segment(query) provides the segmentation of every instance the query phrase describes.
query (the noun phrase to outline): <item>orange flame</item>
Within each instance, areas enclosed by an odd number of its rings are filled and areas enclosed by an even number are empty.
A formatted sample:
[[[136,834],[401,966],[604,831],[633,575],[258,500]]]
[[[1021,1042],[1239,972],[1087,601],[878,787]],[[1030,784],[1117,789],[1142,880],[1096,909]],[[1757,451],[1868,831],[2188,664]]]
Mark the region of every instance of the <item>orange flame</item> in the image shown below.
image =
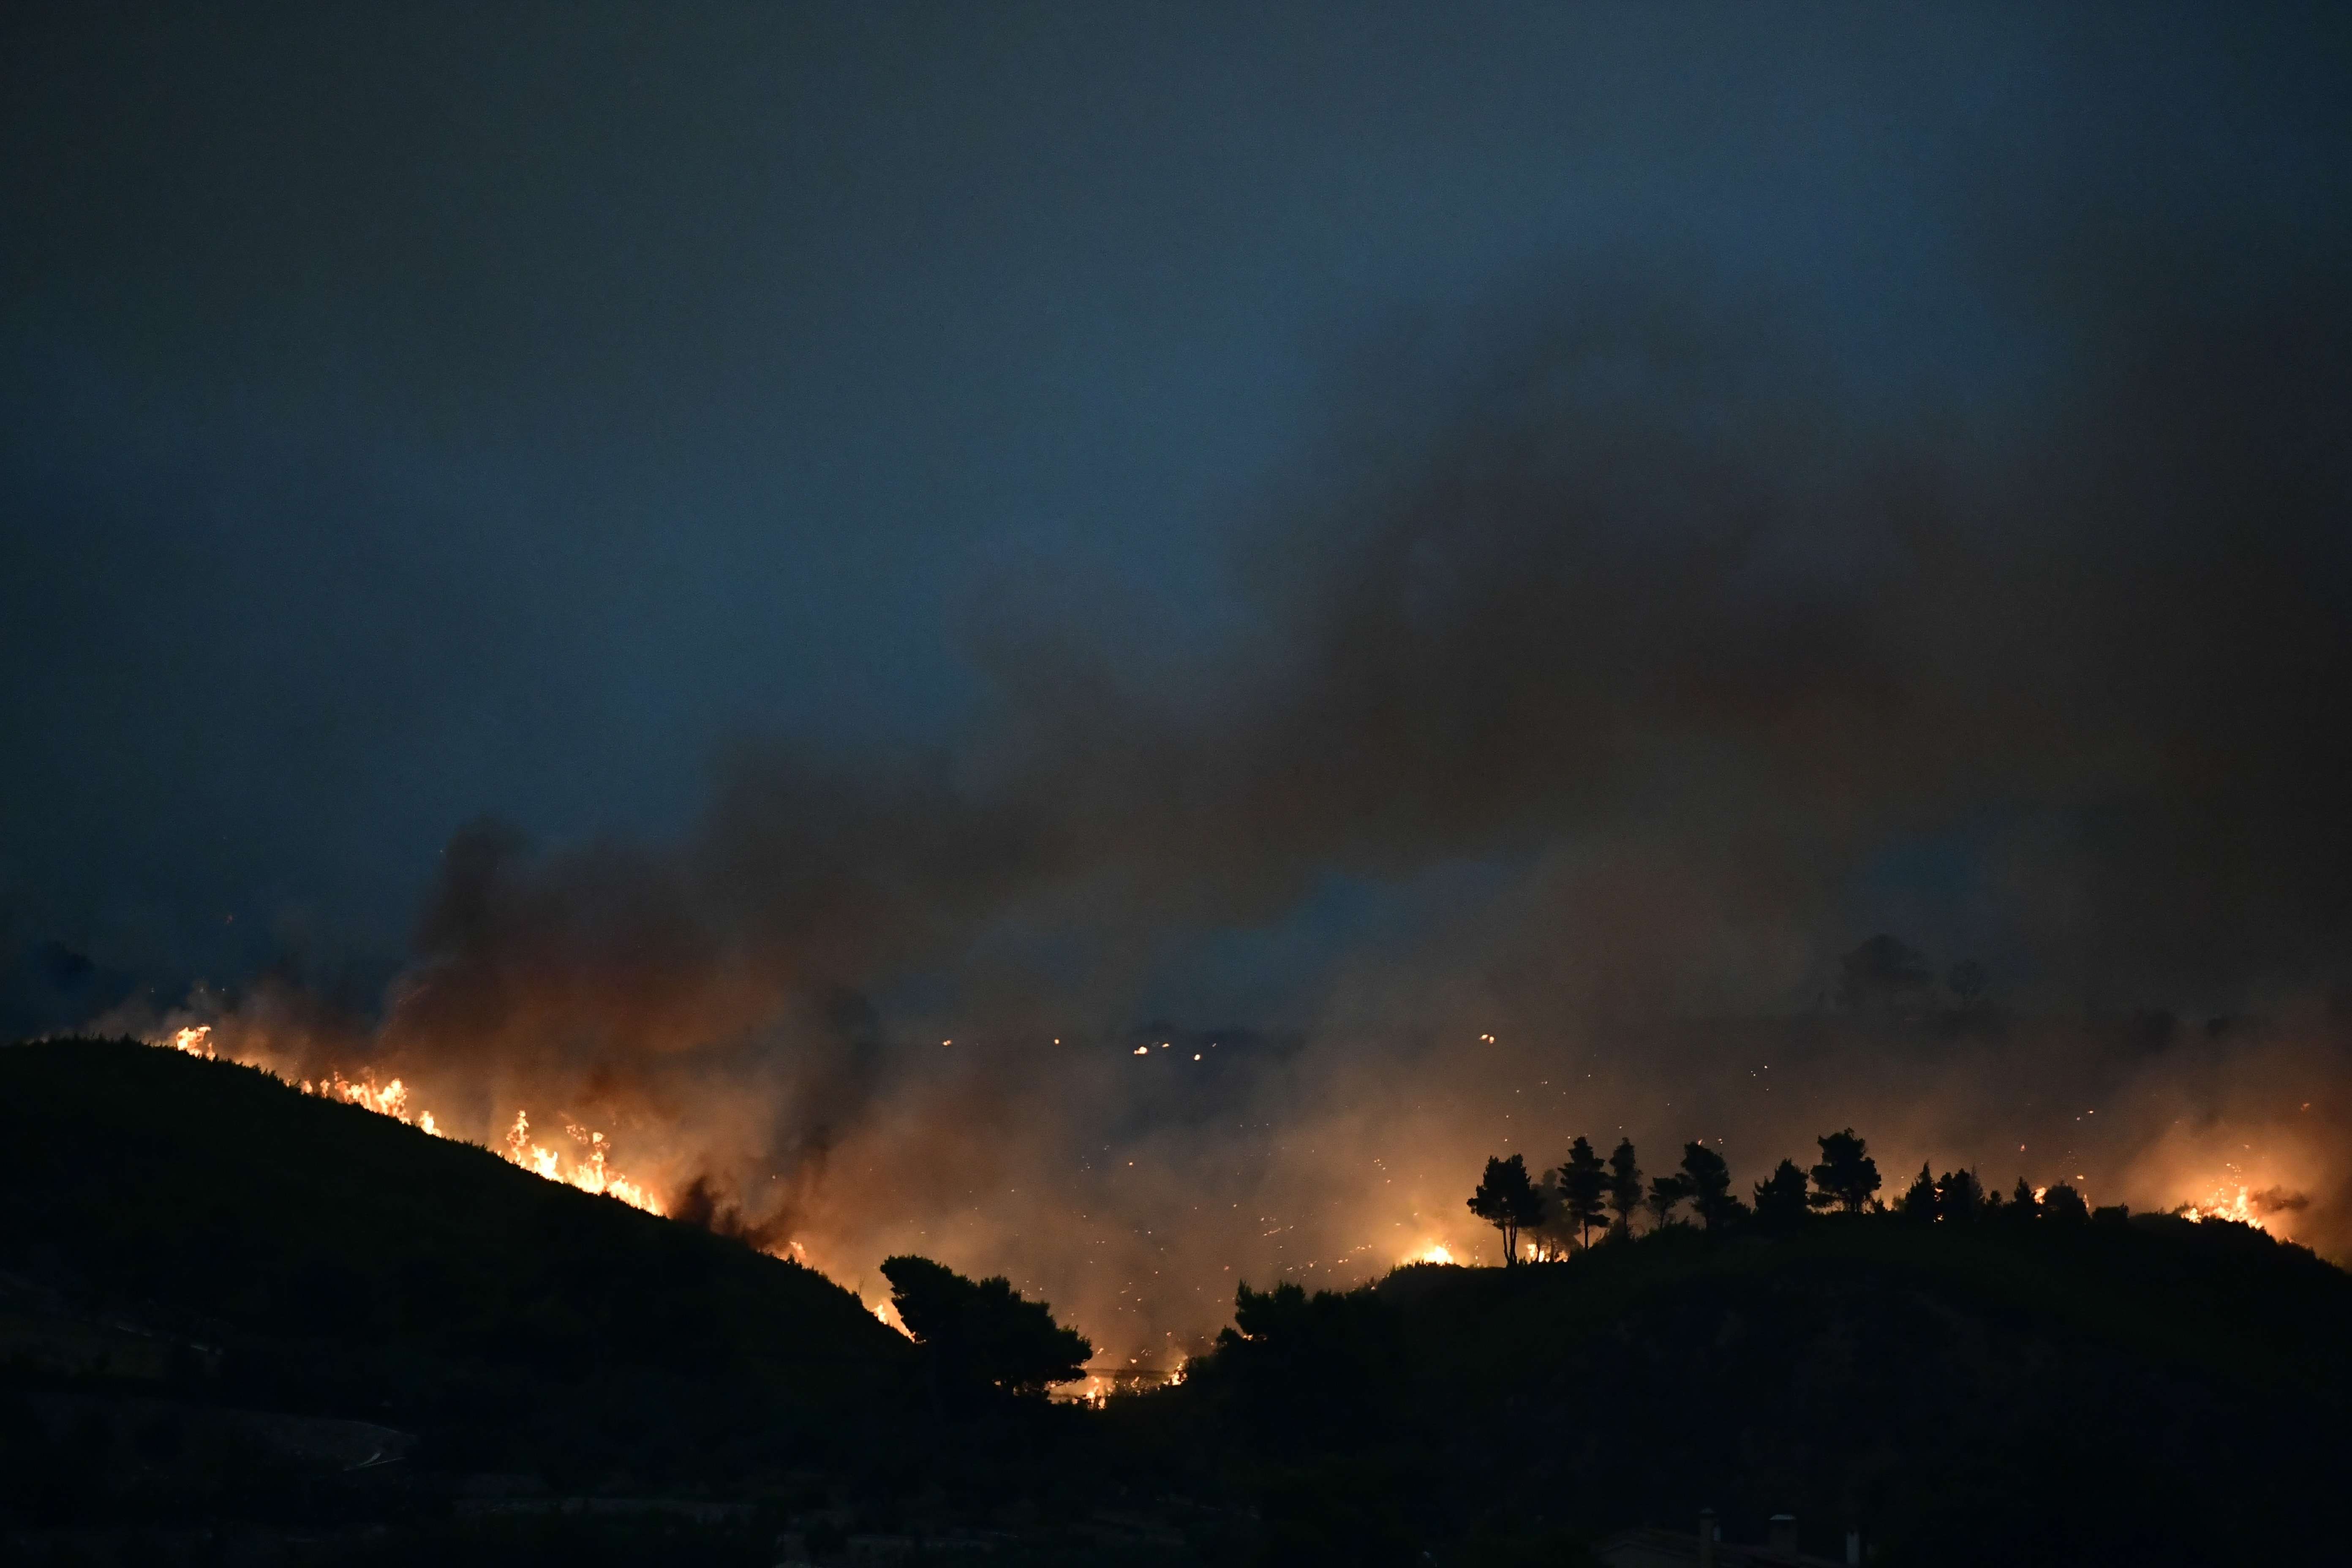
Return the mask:
[[[499,1152],[509,1162],[542,1177],[593,1194],[608,1195],[652,1214],[664,1214],[663,1205],[646,1188],[609,1167],[610,1146],[604,1133],[567,1123],[566,1131],[582,1152],[571,1158],[530,1142],[528,1112],[520,1110]],[[414,1126],[432,1136],[447,1137],[430,1110],[410,1112],[410,1089],[398,1077],[379,1087],[371,1073],[354,1083],[336,1070],[314,1080],[303,1079],[297,1086],[303,1094],[342,1101]],[[182,1026],[168,1037],[149,1043],[209,1060],[218,1058],[210,1026]],[[241,1062],[287,1081],[264,1061]]]
[[[2193,1220],[2220,1219],[2266,1228],[2262,1218],[2256,1215],[2248,1201],[2249,1188],[2243,1184],[2235,1185],[2233,1194],[2230,1184],[2225,1184],[2215,1188],[2203,1202],[2184,1205],[2179,1211],[2183,1216]]]
[[[562,1153],[530,1142],[527,1110],[519,1110],[514,1124],[505,1138],[505,1156],[509,1162],[551,1181],[562,1183],[590,1193],[611,1196],[656,1215],[665,1212],[659,1203],[640,1184],[608,1168],[605,1135],[567,1122],[565,1131],[583,1152],[572,1158],[567,1171]]]
[[[2252,1182],[2234,1175],[2216,1183],[2202,1199],[2185,1204],[2173,1212],[2193,1220],[2216,1219],[2247,1225],[2283,1239],[2290,1239],[2293,1226],[2289,1216],[2308,1205],[2308,1196],[2275,1185],[2258,1191]]]

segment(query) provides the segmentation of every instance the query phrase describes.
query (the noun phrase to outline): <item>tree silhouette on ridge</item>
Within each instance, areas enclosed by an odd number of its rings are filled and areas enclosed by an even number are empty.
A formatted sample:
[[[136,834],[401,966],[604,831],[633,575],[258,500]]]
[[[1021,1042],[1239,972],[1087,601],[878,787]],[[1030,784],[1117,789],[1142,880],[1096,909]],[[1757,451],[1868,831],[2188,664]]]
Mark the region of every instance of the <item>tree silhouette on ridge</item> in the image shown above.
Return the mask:
[[[1754,1212],[1759,1228],[1768,1234],[1783,1235],[1794,1230],[1810,1214],[1806,1173],[1789,1159],[1782,1159],[1770,1176],[1754,1185]]]
[[[1610,1173],[1607,1184],[1609,1207],[1614,1216],[1613,1233],[1630,1236],[1633,1217],[1643,1207],[1643,1187],[1634,1146],[1629,1139],[1622,1138],[1609,1160]]]
[[[969,1408],[994,1398],[1042,1398],[1051,1384],[1081,1379],[1094,1347],[1078,1331],[1055,1324],[1046,1302],[1027,1300],[1001,1275],[975,1281],[919,1255],[889,1257],[881,1266],[901,1321],[922,1352],[935,1395],[943,1405]]]
[[[1882,1182],[1874,1162],[1868,1156],[1866,1142],[1850,1128],[1817,1138],[1822,1158],[1810,1172],[1816,1190],[1808,1202],[1816,1208],[1834,1207],[1847,1213],[1863,1213]]]
[[[1675,1223],[1674,1211],[1682,1203],[1691,1197],[1694,1190],[1689,1177],[1678,1171],[1652,1178],[1644,1203],[1655,1229]]]
[[[1546,1201],[1528,1176],[1523,1156],[1515,1154],[1507,1158],[1489,1157],[1482,1181],[1466,1204],[1472,1212],[1502,1232],[1507,1268],[1517,1262],[1517,1240],[1519,1229],[1542,1223]]]
[[[1731,1180],[1727,1165],[1720,1154],[1706,1147],[1704,1143],[1694,1142],[1685,1144],[1682,1169],[1689,1183],[1692,1205],[1706,1230],[1717,1231],[1731,1227],[1748,1214],[1746,1207],[1730,1191]]]
[[[1609,1173],[1605,1163],[1581,1134],[1572,1141],[1569,1157],[1559,1169],[1560,1200],[1568,1220],[1576,1229],[1580,1246],[1589,1246],[1591,1228],[1606,1224]]]

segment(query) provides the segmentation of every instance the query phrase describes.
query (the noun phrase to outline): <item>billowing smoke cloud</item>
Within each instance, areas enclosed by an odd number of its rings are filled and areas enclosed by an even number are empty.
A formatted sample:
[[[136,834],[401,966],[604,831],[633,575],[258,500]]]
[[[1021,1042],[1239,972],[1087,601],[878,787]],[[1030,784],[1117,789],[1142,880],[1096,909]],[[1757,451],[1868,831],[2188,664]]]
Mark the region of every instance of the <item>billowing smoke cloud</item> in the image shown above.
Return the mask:
[[[1969,213],[1981,330],[1856,355],[1835,299],[1673,258],[1576,266],[1429,340],[1403,331],[1336,377],[1333,422],[1311,461],[1236,534],[1234,609],[1183,658],[1078,627],[1009,583],[971,626],[992,694],[964,745],[929,759],[812,758],[780,741],[745,746],[682,843],[533,849],[492,823],[457,835],[419,929],[416,962],[375,1020],[331,1020],[298,994],[257,991],[223,1025],[235,1047],[293,1068],[404,1074],[450,1127],[494,1139],[518,1109],[599,1128],[673,1205],[866,1280],[886,1251],[910,1247],[1041,1288],[1109,1348],[1136,1354],[1214,1325],[1238,1277],[1358,1278],[1431,1242],[1479,1246],[1460,1203],[1478,1158],[1507,1149],[1554,1164],[1570,1134],[1635,1137],[1654,1166],[1685,1138],[1720,1139],[1747,1180],[1849,1123],[1872,1138],[1893,1191],[1919,1160],[2166,1205],[2241,1187],[2250,1209],[2336,1252],[2352,1246],[2352,1171],[2339,1154],[2352,1040],[2352,327],[2340,183],[2293,210],[2200,186],[2192,212],[2163,193],[2086,219],[2040,186]],[[1267,1017],[1150,1019],[1190,975],[1254,963],[1291,978]],[[1890,928],[1934,959],[1885,995],[1840,990],[1839,956]],[[1980,960],[1985,994],[1947,969]]]

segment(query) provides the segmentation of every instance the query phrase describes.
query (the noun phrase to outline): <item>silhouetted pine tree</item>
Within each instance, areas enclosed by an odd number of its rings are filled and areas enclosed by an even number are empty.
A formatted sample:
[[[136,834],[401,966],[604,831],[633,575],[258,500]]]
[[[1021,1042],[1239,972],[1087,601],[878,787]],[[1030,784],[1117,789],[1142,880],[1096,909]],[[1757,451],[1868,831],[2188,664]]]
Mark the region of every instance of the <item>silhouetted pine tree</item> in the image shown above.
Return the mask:
[[[1630,1235],[1633,1217],[1643,1205],[1643,1188],[1634,1147],[1629,1139],[1622,1138],[1609,1160],[1608,1199],[1609,1206],[1615,1217],[1614,1231],[1622,1235]]]
[[[1675,1222],[1675,1209],[1692,1195],[1692,1187],[1688,1177],[1679,1173],[1652,1178],[1644,1205],[1652,1218],[1654,1228],[1661,1228]]]
[[[1816,1139],[1822,1152],[1822,1161],[1811,1168],[1811,1175],[1816,1190],[1809,1201],[1817,1209],[1835,1207],[1849,1213],[1862,1213],[1882,1184],[1875,1163],[1867,1154],[1866,1143],[1849,1128]]]
[[[1545,1200],[1528,1176],[1523,1157],[1516,1154],[1507,1158],[1490,1157],[1486,1163],[1484,1178],[1466,1204],[1473,1213],[1503,1232],[1507,1268],[1517,1263],[1518,1230],[1542,1222]]]
[[[1590,1230],[1606,1223],[1608,1173],[1604,1163],[1584,1136],[1574,1138],[1568,1159],[1559,1170],[1559,1185],[1567,1221],[1576,1228],[1580,1246],[1590,1246]]]
[[[2090,1216],[2087,1205],[2077,1190],[2068,1184],[2059,1184],[2047,1188],[2043,1194],[2041,1206],[2042,1215],[2047,1219],[2063,1223],[2086,1222]]]
[[[1531,1240],[1533,1256],[1537,1261],[1549,1261],[1567,1255],[1573,1247],[1574,1224],[1564,1217],[1566,1212],[1559,1180],[1560,1172],[1555,1169],[1546,1172],[1536,1188],[1542,1204],[1543,1215],[1539,1222],[1524,1227],[1523,1238]]]
[[[1903,1194],[1898,1197],[1895,1206],[1897,1213],[1907,1219],[1923,1224],[1933,1223],[1937,1216],[1937,1185],[1928,1166],[1924,1162],[1921,1171]]]
[[[1782,1160],[1769,1177],[1755,1185],[1755,1214],[1759,1228],[1770,1235],[1783,1235],[1794,1230],[1807,1217],[1809,1211],[1806,1173],[1787,1158]]]
[[[1984,1190],[1971,1171],[1963,1168],[1945,1174],[1937,1184],[1937,1210],[1938,1217],[1955,1223],[1971,1223],[1980,1217],[1984,1205]]]
[[[1702,1143],[1694,1142],[1685,1145],[1682,1169],[1689,1182],[1692,1205],[1709,1232],[1728,1228],[1747,1215],[1746,1206],[1730,1193],[1731,1178],[1725,1160]]]

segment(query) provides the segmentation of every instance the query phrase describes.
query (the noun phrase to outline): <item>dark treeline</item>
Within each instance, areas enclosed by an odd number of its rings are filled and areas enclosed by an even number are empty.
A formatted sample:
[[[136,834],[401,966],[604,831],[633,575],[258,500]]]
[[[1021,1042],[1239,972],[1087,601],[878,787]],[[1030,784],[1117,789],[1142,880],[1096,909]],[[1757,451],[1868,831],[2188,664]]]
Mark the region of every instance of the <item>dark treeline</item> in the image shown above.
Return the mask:
[[[1670,1172],[1647,1173],[1629,1139],[1605,1152],[1582,1136],[1540,1176],[1518,1155],[1490,1158],[1467,1206],[1499,1233],[1504,1267],[1407,1266],[1350,1292],[1240,1287],[1234,1322],[1178,1389],[1111,1403],[1110,1428],[1190,1487],[1246,1496],[1263,1526],[1261,1563],[1573,1564],[1628,1526],[1687,1530],[1700,1505],[1715,1506],[1732,1541],[1762,1539],[1768,1517],[1794,1511],[1808,1552],[1841,1556],[1851,1528],[1882,1565],[2254,1563],[2307,1556],[2326,1535],[2295,1504],[2350,1458],[2332,1403],[2352,1389],[2342,1321],[2352,1306],[2352,1279],[2309,1253],[2244,1225],[2089,1207],[2071,1185],[1991,1190],[1976,1172],[1927,1170],[1892,1196],[1864,1139],[1849,1127],[1818,1137],[1818,1158],[1738,1180],[1719,1151],[1691,1141]],[[2258,1321],[2260,1336],[2215,1335],[2215,1322]]]
[[[1720,1154],[1692,1142],[1672,1173],[1645,1176],[1630,1145],[1603,1157],[1584,1140],[1538,1181],[1518,1157],[1491,1160],[1470,1205],[1501,1233],[1517,1266],[1410,1265],[1349,1292],[1241,1286],[1234,1322],[1177,1389],[1113,1401],[1105,1415],[1117,1447],[1165,1469],[1170,1485],[1245,1497],[1263,1526],[1264,1563],[1574,1563],[1628,1527],[1688,1530],[1700,1506],[1714,1507],[1731,1542],[1760,1542],[1771,1515],[1794,1513],[1805,1551],[1835,1560],[1854,1529],[1881,1566],[2124,1562],[2183,1565],[2329,1559],[2333,1524],[2303,1508],[2352,1458],[2336,1410],[2352,1389],[2352,1279],[2310,1253],[2242,1224],[2087,1207],[2071,1188],[1990,1194],[1973,1172],[1926,1174],[1887,1203],[1864,1140],[1841,1129],[1809,1170],[1788,1159],[1740,1192]]]
[[[2021,1176],[2007,1199],[1965,1167],[1935,1177],[1927,1164],[1890,1205],[1878,1196],[1883,1180],[1864,1140],[1848,1128],[1818,1137],[1820,1159],[1807,1170],[1786,1157],[1742,1200],[1725,1158],[1702,1142],[1685,1142],[1677,1169],[1644,1181],[1636,1147],[1623,1139],[1604,1161],[1584,1136],[1573,1139],[1567,1160],[1538,1179],[1529,1175],[1522,1155],[1491,1157],[1466,1206],[1501,1233],[1506,1267],[1527,1261],[1555,1261],[1601,1241],[1633,1237],[1638,1215],[1651,1230],[1694,1225],[1711,1233],[1749,1229],[1765,1236],[1786,1235],[1816,1215],[1892,1215],[1912,1222],[2084,1221],[2095,1216],[2077,1190],[2065,1183],[2037,1189]],[[2099,1218],[2127,1219],[2127,1208],[2098,1210]]]

